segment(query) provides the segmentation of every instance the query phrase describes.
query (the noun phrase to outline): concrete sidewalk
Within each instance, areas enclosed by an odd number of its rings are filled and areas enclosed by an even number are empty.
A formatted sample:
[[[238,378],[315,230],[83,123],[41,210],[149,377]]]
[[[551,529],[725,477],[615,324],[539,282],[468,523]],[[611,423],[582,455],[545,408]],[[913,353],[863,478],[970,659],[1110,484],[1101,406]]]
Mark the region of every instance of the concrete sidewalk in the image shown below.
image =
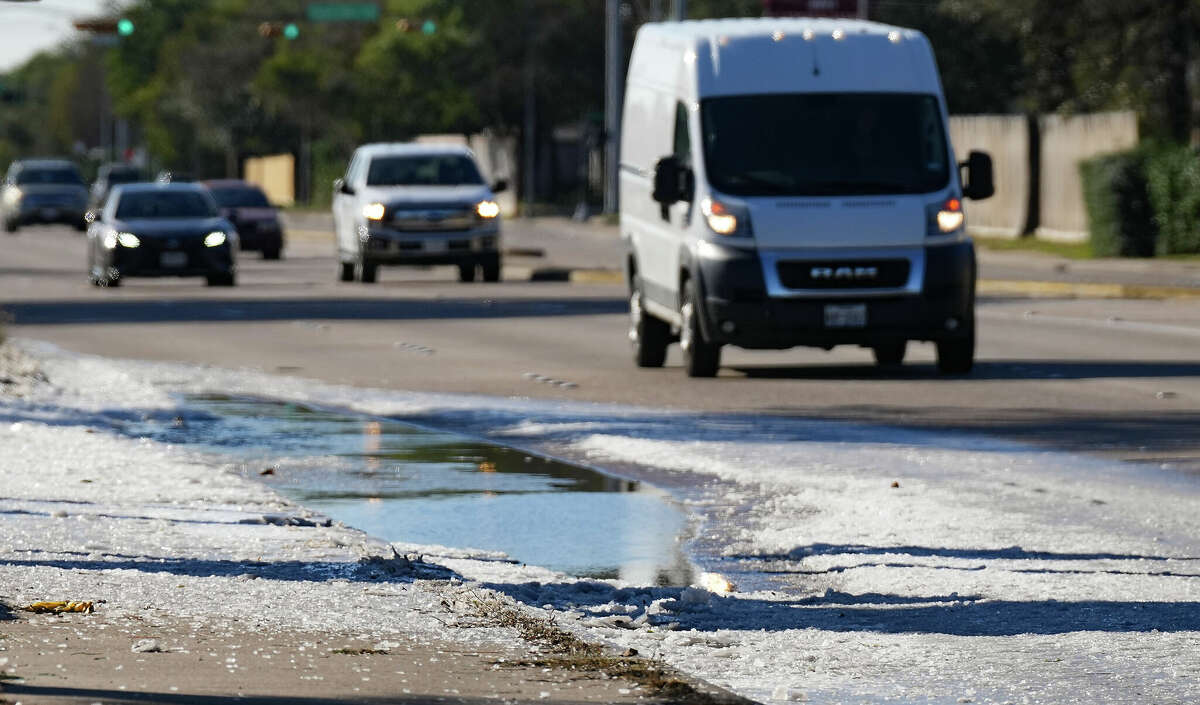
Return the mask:
[[[1078,260],[1036,252],[995,251],[979,246],[979,292],[984,295],[1085,298],[1200,298],[1200,260],[1136,259],[1114,259]],[[565,217],[513,218],[504,223],[507,279],[564,280],[595,283],[623,281],[621,245],[618,226],[598,216],[582,223]],[[295,242],[325,242],[332,246],[332,223],[329,214],[296,212],[287,214],[290,238]]]

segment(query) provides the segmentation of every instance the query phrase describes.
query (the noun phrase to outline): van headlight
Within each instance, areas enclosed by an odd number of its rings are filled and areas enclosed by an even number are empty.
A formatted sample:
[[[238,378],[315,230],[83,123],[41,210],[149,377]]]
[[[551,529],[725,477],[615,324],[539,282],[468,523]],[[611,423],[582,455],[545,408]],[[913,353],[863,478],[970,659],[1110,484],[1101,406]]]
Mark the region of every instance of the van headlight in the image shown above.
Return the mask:
[[[214,231],[205,236],[204,241],[204,245],[210,248],[217,247],[226,243],[229,235],[222,231]]]
[[[487,219],[492,219],[497,217],[500,213],[500,207],[496,202],[489,200],[485,200],[478,203],[475,209],[476,213],[480,218]]]
[[[140,246],[140,239],[134,234],[127,232],[120,232],[115,234],[115,239],[123,248],[134,249]],[[106,246],[108,246],[108,241],[106,237]],[[113,247],[109,247],[109,249],[113,249]]]
[[[374,221],[382,221],[386,213],[386,207],[381,203],[371,203],[363,207],[362,214],[366,219]]]
[[[933,236],[953,234],[961,230],[965,223],[965,216],[960,199],[953,197],[927,206],[928,220],[927,235]]]
[[[744,237],[750,234],[749,212],[743,207],[707,198],[701,201],[700,208],[710,230],[716,234],[729,237],[737,236]]]

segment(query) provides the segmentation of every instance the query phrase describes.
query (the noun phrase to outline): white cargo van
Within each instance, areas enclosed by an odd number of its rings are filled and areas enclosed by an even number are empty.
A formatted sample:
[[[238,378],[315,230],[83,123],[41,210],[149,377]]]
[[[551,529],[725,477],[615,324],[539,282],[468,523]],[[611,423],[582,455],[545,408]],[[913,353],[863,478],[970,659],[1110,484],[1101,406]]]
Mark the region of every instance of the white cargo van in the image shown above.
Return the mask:
[[[993,192],[991,158],[976,151],[961,165],[956,162],[947,133],[947,111],[933,54],[927,39],[918,31],[852,20],[766,18],[646,24],[636,36],[626,87],[620,161],[620,220],[631,300],[631,336],[638,366],[662,366],[668,345],[678,339],[689,376],[715,376],[723,344],[758,349],[852,344],[871,348],[880,365],[901,364],[909,340],[936,342],[939,371],[966,374],[973,365],[975,338],[974,300],[976,269],[974,246],[966,234],[962,198],[987,199]]]

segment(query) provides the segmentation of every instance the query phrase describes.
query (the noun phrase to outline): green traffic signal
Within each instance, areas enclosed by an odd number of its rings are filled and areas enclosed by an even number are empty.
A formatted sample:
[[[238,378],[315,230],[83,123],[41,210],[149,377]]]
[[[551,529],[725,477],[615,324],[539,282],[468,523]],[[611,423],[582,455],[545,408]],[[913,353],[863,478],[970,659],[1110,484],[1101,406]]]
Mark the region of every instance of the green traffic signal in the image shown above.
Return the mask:
[[[133,34],[135,27],[133,21],[127,18],[123,18],[118,21],[117,26],[118,34],[121,36],[129,36]]]
[[[423,34],[428,35],[432,35],[436,33],[437,29],[437,23],[433,20],[426,20],[422,25],[421,30]]]
[[[288,23],[283,30],[283,36],[289,40],[294,40],[298,38],[300,34],[300,30],[297,24],[293,23]]]

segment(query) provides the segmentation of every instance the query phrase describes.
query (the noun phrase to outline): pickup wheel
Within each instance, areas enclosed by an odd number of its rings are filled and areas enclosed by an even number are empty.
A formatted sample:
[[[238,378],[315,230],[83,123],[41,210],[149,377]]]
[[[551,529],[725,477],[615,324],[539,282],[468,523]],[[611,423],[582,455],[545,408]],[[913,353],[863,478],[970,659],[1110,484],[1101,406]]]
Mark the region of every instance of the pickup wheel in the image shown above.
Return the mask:
[[[721,346],[705,340],[700,325],[698,307],[699,303],[694,283],[688,280],[684,287],[683,303],[680,311],[682,319],[680,338],[685,371],[688,377],[715,377],[719,369]]]
[[[473,262],[469,264],[458,264],[459,281],[463,283],[470,283],[475,281],[476,277],[476,266]]]
[[[966,324],[963,336],[936,342],[938,372],[943,375],[966,375],[972,370],[974,361],[975,347],[975,329],[973,320]]]
[[[638,367],[651,368],[658,368],[664,365],[671,336],[669,324],[644,311],[640,287],[636,285],[630,299],[630,319],[629,338],[633,346],[635,363]]]
[[[484,282],[499,282],[501,278],[501,267],[500,258],[497,257],[492,260],[486,261],[481,267],[482,278]]]
[[[358,281],[365,284],[373,284],[377,282],[378,265],[361,259],[356,266],[356,273]]]
[[[354,263],[348,262],[340,262],[339,279],[342,282],[353,282],[355,278],[355,267]]]

